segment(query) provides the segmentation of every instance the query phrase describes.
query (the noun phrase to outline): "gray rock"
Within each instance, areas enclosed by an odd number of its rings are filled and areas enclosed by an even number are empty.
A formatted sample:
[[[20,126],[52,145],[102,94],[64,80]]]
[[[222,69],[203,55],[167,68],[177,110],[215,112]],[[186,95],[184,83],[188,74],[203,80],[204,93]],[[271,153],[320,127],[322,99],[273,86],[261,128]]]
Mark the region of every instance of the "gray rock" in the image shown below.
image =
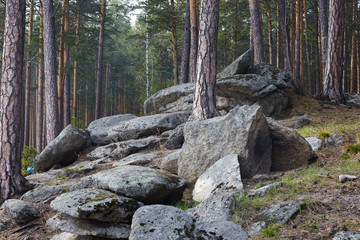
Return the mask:
[[[179,166],[178,175],[192,183],[212,165],[221,158],[231,154],[238,154],[240,161],[241,177],[249,178],[259,173],[265,173],[269,172],[271,163],[271,144],[270,133],[265,119],[259,107],[253,106],[234,107],[225,117],[218,117],[198,122],[189,122],[185,124],[184,131],[185,141],[179,161]]]
[[[279,224],[284,224],[286,223],[300,211],[300,209],[304,208],[306,203],[302,202],[298,202],[291,201],[287,202],[282,202],[273,204],[269,206],[258,215],[255,219],[256,222],[264,221],[267,225],[271,223],[281,225]]]
[[[192,232],[195,227],[195,219],[181,210],[171,206],[155,205],[141,207],[137,210],[134,215],[131,227],[131,232],[129,240],[145,240],[143,239],[152,240],[168,239],[175,240],[192,240]]]
[[[282,182],[276,182],[271,184],[270,184],[257,189],[250,192],[249,191],[249,196],[256,197],[262,197],[266,195],[270,190],[278,187],[282,185]]]
[[[153,169],[145,167],[127,165],[100,172],[81,179],[81,181],[72,187],[73,190],[87,188],[98,188],[112,191],[118,194],[138,200],[148,204],[170,202],[173,200],[180,200],[182,196],[183,191],[187,184],[187,182],[177,176],[162,170]]]
[[[227,191],[228,192],[220,192],[212,195],[208,198],[195,207],[189,209],[185,211],[194,217],[198,220],[203,221],[227,221],[231,220],[232,216],[233,216],[235,207],[236,207],[235,192],[231,192]]]
[[[38,209],[33,203],[25,201],[14,199],[9,199],[4,202],[2,206],[4,210],[4,213],[8,214],[13,219],[18,223],[26,223],[40,217],[41,215],[40,211]]]
[[[126,121],[120,123],[116,126],[110,129],[108,133],[109,138],[114,142],[127,141],[127,140],[136,139],[159,134],[159,135],[163,132],[168,130],[175,129],[179,125],[187,121],[190,115],[189,112],[179,112],[175,113],[160,114],[154,115],[141,117]]]
[[[47,220],[46,224],[53,229],[80,235],[85,236],[91,236],[102,237],[112,239],[127,239],[130,234],[130,226],[125,224],[115,224],[100,222],[92,221],[84,219],[77,219],[67,215],[63,214],[56,214],[55,216]]]
[[[358,177],[353,175],[341,174],[343,175],[339,175],[339,181],[340,183],[344,183],[348,181],[353,181],[358,179]]]
[[[273,79],[274,83],[275,86],[281,89],[288,88],[289,86],[288,81],[289,83],[292,78],[292,76],[291,72],[286,71],[282,71],[274,66],[268,63],[260,63],[250,68],[246,73],[247,74],[254,74],[259,75],[268,79]]]
[[[181,149],[177,151],[170,154],[164,158],[162,159],[161,164],[161,168],[164,170],[169,172],[173,174],[177,174],[178,172],[178,160],[180,157],[182,149],[181,151]]]
[[[215,221],[211,222],[207,221],[208,222],[200,222],[196,223],[196,226],[193,239],[212,240],[251,240],[248,236],[248,234],[243,230],[241,226],[229,221]]]
[[[127,222],[131,223],[131,218],[134,213],[139,207],[143,206],[143,204],[127,197],[119,196],[109,191],[97,189],[83,189],[59,195],[56,199],[52,201],[50,205],[52,209],[71,216],[77,218],[116,223],[121,222],[125,223]]]
[[[53,236],[50,240],[97,240],[100,239],[95,237],[89,236],[82,236],[70,233],[62,232],[64,233],[58,234]]]
[[[27,192],[21,197],[21,200],[24,200],[34,202],[42,202],[46,201],[47,202],[52,200],[59,195],[65,192],[67,192],[70,185],[58,185],[56,186],[41,186]]]
[[[323,104],[323,108],[328,109],[337,109],[337,107],[333,105],[329,104]]]
[[[122,115],[117,115],[113,116],[105,117],[98,119],[90,123],[87,129],[89,131],[91,140],[94,144],[99,145],[105,145],[111,143],[111,141],[109,137],[108,138],[108,133],[110,129],[120,124],[121,122],[130,120],[136,118],[136,116],[131,114],[120,114]]]
[[[11,222],[11,219],[4,217],[0,216],[0,232],[6,230],[9,226]]]
[[[334,237],[331,239],[336,240],[360,240],[360,232],[346,231],[343,231],[336,233]]]
[[[311,145],[313,151],[321,150],[322,146],[322,140],[315,137],[309,137],[304,139]]]
[[[134,165],[143,166],[149,163],[157,157],[157,154],[155,153],[150,153],[146,154],[140,153],[135,153],[137,154],[132,154],[124,158],[117,161],[113,164],[113,167],[121,166],[126,165]]]
[[[181,148],[184,142],[184,135],[183,131],[184,127],[185,124],[182,124],[178,126],[169,134],[168,138],[164,145],[165,148],[171,150],[177,149]]]
[[[68,125],[56,138],[49,143],[43,151],[39,154],[38,159],[35,163],[35,166],[38,171],[46,171],[56,164],[59,164],[63,166],[66,166],[74,162],[78,157],[78,153],[87,147],[89,142],[89,135],[81,131],[72,125]]]
[[[231,77],[237,74],[241,74],[245,73],[248,68],[250,67],[251,63],[250,59],[251,55],[251,51],[249,50],[248,50],[244,53],[238,58],[228,66],[221,72],[218,75],[217,73],[217,78]]]
[[[332,136],[327,139],[327,143],[330,145],[337,145],[342,144],[345,140],[344,136],[336,134]]]
[[[260,233],[261,233],[262,230],[267,226],[265,222],[261,221],[259,222],[255,222],[257,223],[252,224],[251,228],[248,231],[248,235],[251,236],[256,235]]]
[[[289,124],[286,125],[291,128],[298,129],[302,128],[306,126],[309,126],[311,124],[311,120],[307,118],[300,118],[292,120],[291,120]]]
[[[241,180],[240,169],[240,165],[238,155],[232,154],[222,158],[216,162],[198,178],[194,187],[193,194],[193,199],[199,202],[203,201],[215,193],[226,191],[236,191],[240,194],[243,188],[243,184]]]
[[[106,157],[110,158],[121,159],[129,155],[137,152],[146,148],[154,145],[158,143],[159,143],[159,139],[155,137],[150,137],[143,139],[131,140],[123,142],[114,143],[104,146],[99,147],[94,150],[87,155],[88,160],[89,159],[100,159]]]
[[[295,130],[282,125],[273,119],[267,117],[268,124],[270,129],[272,142],[272,160],[271,171],[285,171],[303,166],[312,162],[317,158],[316,154],[314,153],[310,144]]]
[[[354,106],[358,108],[360,107],[360,94],[355,94],[345,93],[344,95],[346,100],[346,104],[349,105]]]

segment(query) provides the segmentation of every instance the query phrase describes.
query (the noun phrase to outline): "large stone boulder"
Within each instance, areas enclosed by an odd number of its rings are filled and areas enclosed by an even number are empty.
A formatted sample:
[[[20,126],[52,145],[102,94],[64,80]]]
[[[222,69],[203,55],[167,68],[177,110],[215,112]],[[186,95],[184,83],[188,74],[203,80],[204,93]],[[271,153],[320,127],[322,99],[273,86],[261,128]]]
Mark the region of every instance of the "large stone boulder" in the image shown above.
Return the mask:
[[[134,214],[131,228],[131,232],[129,240],[145,240],[143,239],[152,240],[166,239],[179,240],[192,240],[192,232],[195,226],[195,219],[181,210],[177,208],[171,206],[157,205],[153,205],[149,206],[145,206],[138,209]]]
[[[167,140],[164,145],[165,148],[171,150],[177,149],[181,148],[184,142],[184,135],[183,131],[184,127],[185,124],[182,124],[180,125],[170,132]]]
[[[87,158],[92,159],[100,159],[106,157],[108,158],[121,159],[129,155],[137,152],[146,148],[154,145],[158,143],[159,143],[159,139],[155,137],[148,137],[148,138],[132,140],[127,141],[123,142],[114,143],[104,146],[99,147],[94,150],[88,154],[87,153]]]
[[[42,215],[41,214],[39,210],[33,203],[25,201],[14,199],[11,199],[7,200],[3,203],[2,208],[3,208],[5,213],[7,214],[18,223],[26,223],[40,217]]]
[[[1,216],[0,217],[0,232],[5,230],[10,226],[11,220],[11,219]]]
[[[143,166],[149,163],[153,160],[158,157],[157,153],[145,153],[147,154],[141,153],[135,153],[137,154],[132,154],[124,158],[117,161],[113,164],[113,167],[116,167],[126,165],[132,165]]]
[[[175,129],[179,125],[187,121],[190,115],[190,112],[176,112],[178,113],[156,114],[158,115],[146,116],[137,118],[119,123],[118,125],[110,129],[108,133],[109,138],[114,142],[126,141],[127,140],[136,139],[159,134],[159,135],[163,132],[168,130]]]
[[[238,58],[228,66],[221,72],[217,74],[217,78],[231,77],[237,74],[242,74],[246,72],[250,66],[251,64],[251,52],[252,51],[248,50],[244,53]]]
[[[262,64],[261,66],[256,67],[244,74],[240,74],[224,77],[217,79],[216,88],[216,105],[218,110],[222,112],[227,112],[238,105],[251,105],[256,104],[260,106],[265,115],[270,116],[275,116],[279,114],[284,110],[290,106],[290,98],[282,89],[289,87],[287,83],[289,76],[286,72],[282,72],[278,69],[271,66]],[[192,111],[194,92],[194,85],[191,83],[174,86],[161,90],[145,101],[144,106],[144,110],[147,115],[153,114],[174,112],[179,111]]]
[[[170,154],[164,158],[162,159],[161,163],[161,167],[162,169],[171,173],[176,174],[178,173],[178,160],[180,157],[181,153],[181,149],[177,151]]]
[[[71,216],[75,218],[79,218],[99,221],[116,223],[121,222],[125,223],[127,222],[131,222],[131,218],[134,213],[139,207],[143,206],[143,204],[133,199],[117,195],[109,191],[97,189],[83,189],[59,195],[56,199],[52,201],[50,205],[52,209]]]
[[[185,124],[184,131],[185,141],[178,164],[178,174],[193,184],[200,175],[204,173],[210,166],[223,157],[232,154],[237,154],[239,158],[241,173],[242,178],[250,178],[259,173],[266,173],[270,171],[271,161],[271,152],[272,148],[269,129],[265,117],[258,106],[244,106],[234,108],[225,117],[218,117],[198,122],[189,122]]]
[[[21,200],[31,201],[32,202],[48,202],[52,200],[59,195],[63,193],[68,191],[69,185],[57,185],[55,186],[41,186],[27,192],[21,197]]]
[[[35,163],[35,166],[38,171],[46,171],[56,164],[58,164],[62,166],[66,166],[74,162],[77,158],[79,153],[84,149],[89,146],[89,137],[87,133],[77,128],[70,124],[53,140],[49,143],[43,151],[39,154],[38,159]]]
[[[230,221],[217,221],[209,222],[211,221],[208,221],[204,222],[198,222],[196,225],[195,230],[193,235],[193,239],[210,240],[251,240],[248,236],[247,232],[243,230],[241,226]]]
[[[297,168],[313,162],[317,157],[312,148],[310,144],[295,130],[287,127],[279,123],[275,119],[267,118],[268,123],[271,134],[272,144],[272,155],[271,153],[272,160],[271,171],[285,171]]]
[[[120,223],[115,224],[89,220],[85,219],[80,219],[74,218],[68,215],[59,213],[47,220],[46,224],[53,229],[80,235],[83,236],[89,236],[102,237],[108,239],[128,239],[130,232],[130,225],[124,224],[118,224]]]
[[[120,123],[124,121],[127,121],[136,118],[136,116],[131,114],[120,114],[122,115],[117,115],[113,116],[105,117],[98,119],[90,123],[87,129],[89,131],[91,140],[95,145],[105,145],[111,143],[111,141],[109,137],[108,136],[108,131],[112,128],[116,126]]]
[[[187,184],[187,182],[177,176],[162,170],[153,169],[145,167],[126,165],[91,175],[81,179],[81,181],[73,186],[72,189],[93,188],[98,188],[108,190],[127,197],[132,198],[145,203],[150,204],[168,202],[181,199],[183,191]]]
[[[219,192],[228,191],[237,191],[240,195],[243,188],[243,184],[241,180],[240,169],[240,165],[238,155],[234,154],[223,157],[214,164],[205,172],[200,176],[196,182],[193,192],[193,200],[200,202],[206,199],[212,195]]]

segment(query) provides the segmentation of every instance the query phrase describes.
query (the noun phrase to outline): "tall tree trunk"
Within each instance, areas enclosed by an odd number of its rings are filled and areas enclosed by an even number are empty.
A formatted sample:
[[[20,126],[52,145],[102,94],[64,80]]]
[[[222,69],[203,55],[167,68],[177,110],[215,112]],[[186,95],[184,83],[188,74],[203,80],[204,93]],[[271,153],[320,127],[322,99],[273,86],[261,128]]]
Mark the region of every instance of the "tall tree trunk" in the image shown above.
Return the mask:
[[[301,34],[302,28],[301,30],[302,14],[302,8],[301,4],[302,0],[296,0],[296,23],[295,50],[295,57],[294,61],[295,70],[295,74],[293,77],[293,82],[292,82],[294,86],[296,91],[299,93],[303,93],[303,88],[302,84],[301,75],[300,62],[302,61],[301,56]]]
[[[350,67],[351,71],[350,82],[350,92],[352,93],[356,92],[357,87],[356,82],[356,58],[356,32],[353,28],[352,32],[351,47],[351,54]],[[357,0],[353,0],[353,4],[352,9],[353,9],[352,16],[352,21],[354,24],[357,20]]]
[[[72,117],[75,118],[77,117],[77,111],[78,95],[77,90],[78,92],[78,62],[75,58],[74,64],[74,68],[73,85],[73,106]],[[79,41],[80,23],[80,13],[77,14],[76,33],[76,52],[78,51]]]
[[[170,0],[172,12],[172,35],[173,53],[173,69],[174,85],[177,85],[179,81],[178,80],[178,57],[177,42],[177,38],[176,21],[175,8],[174,3],[175,5],[174,0]]]
[[[189,67],[190,55],[191,35],[190,16],[190,0],[187,0],[186,8],[185,21],[184,34],[184,38],[182,54],[181,68],[180,79],[180,84],[183,84],[189,82]]]
[[[323,96],[341,103],[345,100],[343,94],[341,91],[341,85],[343,70],[343,43],[344,29],[345,7],[345,2],[342,0],[330,0],[329,17],[328,42],[327,55],[326,59],[327,59],[325,70]]]
[[[43,21],[44,29],[43,33],[44,49],[45,88],[46,115],[46,142],[50,142],[58,135],[59,131],[58,105],[57,98],[57,88],[56,79],[57,75],[56,70],[56,60],[55,37],[55,19],[52,0],[43,1]]]
[[[30,117],[30,95],[31,75],[31,71],[32,63],[31,65],[32,57],[32,53],[30,48],[29,47],[28,55],[28,59],[26,69],[26,73],[25,94],[25,105],[24,126],[24,145],[29,145]],[[28,46],[30,46],[32,39],[33,24],[34,10],[33,0],[29,1],[31,2],[29,17],[29,23],[28,42]]]
[[[149,73],[149,35],[148,26],[147,15],[146,18],[146,94],[147,100],[150,96],[150,90]]]
[[[347,92],[347,83],[348,73],[347,69],[348,61],[347,54],[348,56],[348,46],[347,48],[348,42],[348,36],[347,31],[348,30],[344,29],[344,38],[343,45],[344,43],[343,50],[343,70],[342,87],[341,85],[342,89],[340,89],[344,92]]]
[[[299,0],[295,0],[291,1],[290,23],[290,48],[291,64],[291,68],[293,76],[294,78],[295,74],[295,63],[296,65],[295,56],[295,50],[296,28],[296,2]]]
[[[199,48],[197,64],[197,78],[195,84],[195,89],[193,111],[193,120],[198,121],[214,117],[220,115],[216,108],[216,96],[215,92],[216,76],[217,54],[217,41],[218,33],[219,11],[219,0],[203,0],[201,7],[200,27],[199,38]]]
[[[325,74],[325,66],[327,61],[326,59],[327,55],[328,39],[328,16],[327,12],[328,8],[328,4],[329,0],[319,0],[320,25],[321,33],[321,41],[322,55],[323,81],[326,81],[324,80]]]
[[[268,26],[268,37],[269,53],[269,62],[272,66],[274,64],[273,61],[273,54],[272,37],[272,22],[270,9],[267,10]]]
[[[64,77],[64,87],[63,94],[64,92],[63,101],[63,108],[64,117],[63,121],[64,121],[63,125],[64,127],[68,126],[71,122],[71,115],[70,111],[71,107],[70,102],[70,76],[69,72],[70,58],[70,47],[67,41],[66,42],[64,38],[64,73],[63,71]],[[64,25],[64,37],[67,39],[70,33],[70,27],[69,6],[69,0],[64,0],[64,18],[65,16]]]
[[[6,200],[15,195],[23,192],[27,181],[21,174],[21,152],[23,144],[22,119],[22,100],[23,64],[25,37],[25,0],[6,0],[5,25],[3,49],[1,86],[0,99],[0,127],[1,131],[0,136],[0,200]]]
[[[63,118],[64,114],[63,111],[63,106],[64,86],[64,75],[63,71],[64,67],[64,33],[65,19],[65,15],[64,13],[61,19],[60,36],[59,48],[58,63],[57,88],[58,92],[58,110],[59,126],[59,130],[63,130]],[[67,0],[64,0],[63,9],[63,14],[65,11],[65,1]]]
[[[264,50],[263,45],[263,39],[261,27],[260,15],[259,8],[259,4],[258,0],[249,0],[250,13],[251,17],[252,37],[253,46],[254,50],[253,55],[254,53],[254,65],[256,65],[262,62],[265,62]]]
[[[109,95],[110,86],[109,81],[110,83],[110,72],[111,64],[108,60],[106,66],[105,88],[105,96],[104,101],[104,116],[109,116],[109,101],[110,99],[108,95]]]
[[[286,1],[284,0],[279,0],[279,17],[281,33],[282,42],[284,57],[284,70],[289,71],[291,71],[290,55],[289,48],[288,35],[286,25]]]
[[[238,22],[236,18],[233,24],[233,40],[234,44],[233,57],[233,61],[235,61],[237,59],[238,55],[237,47],[238,45]],[[237,5],[237,2],[236,3]]]
[[[95,118],[95,120],[101,117],[101,111],[102,91],[102,81],[103,57],[104,37],[105,20],[106,16],[106,0],[102,0],[101,13],[101,20],[99,38],[98,60],[97,69],[97,85],[96,90],[97,88],[96,95]]]
[[[43,49],[43,17],[42,19],[43,11],[42,6],[41,4],[40,11],[41,12],[40,19],[40,27],[39,38],[40,44],[38,53],[39,57],[38,69],[39,69],[38,79],[38,83],[37,96],[38,97],[37,104],[37,125],[36,140],[37,144],[36,145],[38,152],[41,152],[43,149],[43,109],[44,101],[43,103],[44,95],[44,70]]]
[[[360,89],[358,88],[360,88],[359,83],[360,85],[360,53],[359,55],[360,47],[360,42],[357,38],[356,44],[357,50],[357,75],[358,89],[358,93],[360,93]]]
[[[303,0],[304,15],[305,29],[305,36],[306,52],[307,70],[307,78],[309,90],[309,95],[312,96],[314,95],[314,91],[313,82],[311,78],[311,71],[310,56],[309,34],[308,36],[309,29],[308,26],[307,7],[307,1],[305,0]]]
[[[281,34],[280,27],[280,9],[278,4],[277,6],[277,19],[278,17],[277,26],[277,49],[276,64],[277,68],[281,69],[280,68],[281,62],[281,43],[280,38]]]
[[[191,32],[190,30],[191,35],[190,54],[190,81],[195,83],[196,79],[196,71],[197,61],[198,41],[198,24],[197,7],[196,0],[190,0],[190,22]]]
[[[300,23],[300,75],[301,83],[302,93],[305,93],[304,89],[305,85],[304,70],[304,43],[303,28],[304,30],[303,23],[303,2],[302,0],[298,0],[300,1],[300,8],[301,13],[300,20],[299,25]]]

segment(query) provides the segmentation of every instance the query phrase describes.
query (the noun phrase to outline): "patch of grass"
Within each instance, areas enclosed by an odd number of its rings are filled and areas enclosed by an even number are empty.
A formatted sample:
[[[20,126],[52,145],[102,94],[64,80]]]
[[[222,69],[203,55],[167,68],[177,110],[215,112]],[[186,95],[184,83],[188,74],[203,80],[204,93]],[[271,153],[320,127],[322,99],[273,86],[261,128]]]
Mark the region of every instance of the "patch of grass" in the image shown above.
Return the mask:
[[[341,173],[346,174],[355,174],[355,175],[359,173],[360,171],[360,162],[358,161],[341,161],[340,164]]]
[[[330,133],[326,132],[320,132],[318,136],[320,138],[325,138],[323,139],[328,138],[330,137]]]
[[[277,238],[277,232],[279,232],[280,228],[280,226],[278,225],[272,224],[268,226],[269,227],[264,228],[262,232],[262,236],[268,238]]]
[[[333,121],[326,123],[322,123],[317,125],[311,126],[306,126],[297,130],[299,134],[300,134],[304,137],[318,136],[321,138],[325,137],[325,138],[335,134],[340,134],[345,135],[348,133],[360,133],[360,122],[355,120],[353,121],[349,121],[351,120],[346,121],[343,116],[339,116]]]
[[[351,158],[347,153],[345,156],[344,154],[341,158],[344,160],[350,159]]]
[[[359,151],[360,153],[360,144],[348,144],[344,149],[346,153],[350,153],[356,155]]]

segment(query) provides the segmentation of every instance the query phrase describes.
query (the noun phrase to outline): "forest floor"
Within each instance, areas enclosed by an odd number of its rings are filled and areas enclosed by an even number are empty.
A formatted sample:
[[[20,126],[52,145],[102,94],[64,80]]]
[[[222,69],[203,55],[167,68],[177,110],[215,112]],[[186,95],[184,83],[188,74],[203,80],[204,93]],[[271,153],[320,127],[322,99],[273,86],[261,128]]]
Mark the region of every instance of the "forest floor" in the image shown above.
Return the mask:
[[[321,150],[317,151],[318,159],[315,163],[302,168],[286,172],[280,172],[272,173],[263,178],[244,180],[245,193],[238,199],[240,207],[236,211],[233,221],[242,225],[245,229],[249,229],[257,213],[266,206],[276,202],[292,200],[305,202],[307,207],[285,225],[271,225],[258,235],[252,237],[252,239],[331,239],[336,232],[345,230],[356,231],[360,232],[360,179],[351,182],[341,183],[337,180],[340,174],[352,174],[360,177],[360,144],[359,153],[345,151],[349,144],[355,145],[360,143],[360,109],[338,105],[336,109],[325,109],[322,105],[326,102],[314,100],[308,97],[295,95],[289,92],[292,97],[293,108],[284,114],[280,119],[288,119],[294,116],[312,115],[311,124],[297,130],[305,137],[313,136],[325,139],[327,135],[342,134],[345,138],[344,143],[333,147],[324,143]],[[14,224],[7,230],[0,233],[0,239],[12,240],[41,240],[49,239],[54,235],[60,233],[49,228],[46,224],[46,220],[56,214],[50,209],[49,204],[37,204],[43,213],[42,217],[24,226]],[[283,181],[283,186],[273,189],[266,195],[260,198],[247,197],[246,192],[277,181]],[[191,187],[184,191],[184,201],[175,205],[180,208],[187,208],[195,203],[191,202]],[[146,151],[157,151],[160,157],[150,164],[158,164],[163,157],[168,154],[161,146]],[[59,178],[48,184],[60,184],[79,179],[84,174],[73,179]],[[87,160],[85,156],[89,149],[74,164]],[[101,170],[111,168],[112,162],[103,166]]]

